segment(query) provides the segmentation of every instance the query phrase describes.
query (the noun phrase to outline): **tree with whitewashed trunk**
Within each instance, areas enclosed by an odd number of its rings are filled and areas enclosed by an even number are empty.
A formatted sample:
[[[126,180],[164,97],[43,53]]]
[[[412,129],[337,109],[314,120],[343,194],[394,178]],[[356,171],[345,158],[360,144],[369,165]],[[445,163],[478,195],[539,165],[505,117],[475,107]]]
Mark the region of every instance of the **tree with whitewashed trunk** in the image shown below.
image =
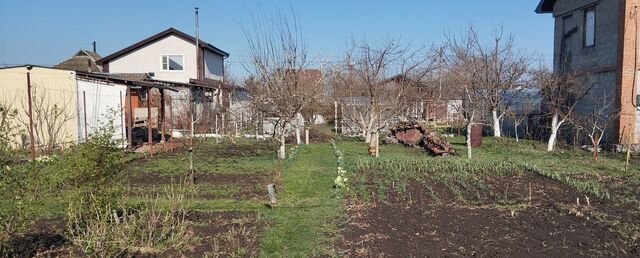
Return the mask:
[[[605,92],[603,95],[594,98],[591,112],[578,117],[574,123],[578,129],[585,132],[593,147],[593,161],[598,161],[599,146],[607,130],[620,116],[620,110],[614,107],[615,102],[613,97],[609,97]]]
[[[560,73],[554,73],[545,69],[541,69],[535,72],[534,77],[535,82],[542,92],[542,99],[545,112],[551,119],[550,134],[547,145],[547,151],[549,152],[554,150],[561,127],[566,124],[571,122],[575,116],[575,109],[582,99],[583,100],[595,85],[594,81],[590,73],[581,70],[571,71],[564,71]]]
[[[529,65],[528,57],[515,49],[513,36],[504,36],[502,28],[498,28],[492,40],[492,44],[485,46],[479,41],[477,33],[473,27],[469,27],[466,38],[469,39],[468,51],[469,57],[475,59],[474,64],[474,84],[478,85],[477,93],[482,96],[481,101],[485,102],[484,105],[491,113],[491,123],[493,130],[494,137],[501,137],[501,121],[506,114],[520,90],[528,86],[527,74]],[[505,99],[504,94],[509,91],[516,95],[511,98]]]
[[[441,75],[446,78],[444,81],[450,83],[449,87],[457,87],[461,88],[463,104],[456,107],[462,115],[463,120],[466,125],[466,133],[467,155],[468,159],[472,158],[471,134],[474,126],[484,124],[484,111],[489,103],[484,98],[483,89],[484,91],[485,81],[480,74],[486,73],[486,62],[478,52],[478,38],[476,33],[471,28],[466,35],[459,37],[453,37],[446,35],[447,39],[442,48],[444,52],[444,64],[446,72]]]
[[[359,131],[372,148],[376,147],[376,141],[373,137],[393,119],[402,116],[410,106],[411,99],[423,91],[418,88],[426,74],[432,70],[432,59],[419,56],[420,51],[413,51],[407,47],[401,45],[395,38],[384,41],[380,46],[374,46],[365,41],[351,43],[351,47],[345,54],[345,59],[331,66],[329,74],[335,99],[339,99],[344,108],[341,118],[350,121],[350,129]],[[391,77],[392,73],[397,75]]]
[[[255,81],[256,86],[253,95],[253,101],[266,113],[271,114],[277,117],[276,127],[279,134],[280,144],[278,155],[278,159],[286,159],[285,140],[288,128],[307,102],[320,92],[321,86],[321,80],[306,84],[307,68],[311,61],[308,57],[307,48],[303,38],[299,23],[294,13],[289,16],[279,13],[271,17],[253,17],[253,28],[245,30],[245,35],[248,45],[248,50],[251,61],[245,68]]]

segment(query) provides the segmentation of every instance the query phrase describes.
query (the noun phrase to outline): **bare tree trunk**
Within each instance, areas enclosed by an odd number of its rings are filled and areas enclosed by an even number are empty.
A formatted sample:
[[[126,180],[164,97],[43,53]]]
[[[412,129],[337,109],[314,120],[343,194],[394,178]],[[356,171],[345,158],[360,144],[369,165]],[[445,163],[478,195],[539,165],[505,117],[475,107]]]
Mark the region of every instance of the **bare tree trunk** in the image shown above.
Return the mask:
[[[498,113],[497,109],[495,107],[492,111],[493,125],[494,137],[500,138],[501,136],[501,130],[500,119],[497,113]]]

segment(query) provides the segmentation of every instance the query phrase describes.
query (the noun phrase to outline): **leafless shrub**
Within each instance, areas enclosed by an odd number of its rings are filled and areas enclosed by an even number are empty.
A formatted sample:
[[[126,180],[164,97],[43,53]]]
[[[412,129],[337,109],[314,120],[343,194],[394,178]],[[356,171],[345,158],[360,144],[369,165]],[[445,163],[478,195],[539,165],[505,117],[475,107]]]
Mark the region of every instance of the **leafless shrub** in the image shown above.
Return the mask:
[[[62,145],[69,135],[66,127],[68,122],[75,118],[75,112],[72,108],[71,105],[75,96],[71,96],[63,99],[55,99],[51,96],[46,88],[41,85],[32,87],[32,100],[31,100],[33,115],[34,141],[43,153],[49,153]],[[27,128],[29,128],[28,111],[29,104],[27,98],[21,102],[22,108],[25,112],[26,116],[19,116],[19,121]]]
[[[130,207],[123,200],[116,206],[107,205],[93,209],[87,217],[76,210],[69,210],[69,232],[75,245],[81,247],[84,252],[92,256],[101,257],[111,257],[126,254],[150,254],[159,253],[169,248],[181,249],[187,246],[193,237],[193,233],[188,230],[186,218],[190,189],[184,182],[167,186],[164,196],[157,196],[153,199],[149,198],[143,203],[138,206]]]

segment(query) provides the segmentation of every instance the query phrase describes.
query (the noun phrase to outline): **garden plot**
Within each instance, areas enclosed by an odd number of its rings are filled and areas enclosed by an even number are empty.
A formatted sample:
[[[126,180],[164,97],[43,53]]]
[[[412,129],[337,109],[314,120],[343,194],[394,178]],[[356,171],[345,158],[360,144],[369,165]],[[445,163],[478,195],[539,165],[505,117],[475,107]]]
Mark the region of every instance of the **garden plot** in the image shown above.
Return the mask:
[[[349,219],[339,248],[349,256],[426,257],[461,256],[561,257],[582,255],[593,256],[625,256],[636,257],[640,255],[637,234],[638,214],[628,209],[627,218],[620,216],[624,210],[592,196],[582,194],[567,185],[540,175],[524,167],[504,162],[472,162],[456,159],[395,159],[356,161],[352,175],[351,191],[347,207]],[[610,223],[614,217],[621,223]]]
[[[181,217],[180,213],[171,213],[173,203],[178,202],[185,216],[180,224],[171,226],[185,226],[185,236],[174,242],[161,241],[150,246],[136,242],[128,246],[121,256],[126,257],[226,257],[256,257],[260,252],[259,234],[270,221],[262,218],[262,212],[267,209],[263,206],[266,196],[266,184],[274,182],[274,175],[279,163],[275,159],[275,148],[267,142],[240,142],[236,144],[224,143],[216,144],[212,142],[198,142],[194,164],[196,171],[196,183],[170,195],[168,191],[182,185],[187,174],[188,162],[188,152],[184,151],[162,153],[144,158],[138,156],[127,157],[130,161],[126,163],[123,174],[125,180],[118,180],[128,186],[124,190],[125,195],[121,200],[123,207],[139,207],[145,203],[156,208],[149,213],[159,212],[156,219],[165,220],[159,213],[164,212],[173,218]],[[5,246],[11,253],[4,253],[0,249],[0,258],[6,255],[14,257],[84,257],[86,251],[73,242],[68,230],[65,198],[67,193],[63,191],[47,203],[54,205],[38,218],[29,233],[13,239]],[[116,208],[119,219],[136,212]],[[160,223],[155,234],[160,234],[167,225]],[[52,164],[54,170],[58,165]],[[181,198],[177,194],[185,194]]]
[[[217,199],[265,200],[265,187],[274,180],[274,169],[275,163],[273,155],[275,148],[266,143],[259,142],[253,145],[243,144],[225,144],[221,146],[204,143],[202,147],[197,148],[194,156],[195,184],[194,198],[206,200]],[[145,159],[141,159],[130,163],[127,169],[129,192],[132,197],[152,196],[163,191],[166,186],[183,181],[188,177],[188,152],[184,151],[179,153],[164,153]]]

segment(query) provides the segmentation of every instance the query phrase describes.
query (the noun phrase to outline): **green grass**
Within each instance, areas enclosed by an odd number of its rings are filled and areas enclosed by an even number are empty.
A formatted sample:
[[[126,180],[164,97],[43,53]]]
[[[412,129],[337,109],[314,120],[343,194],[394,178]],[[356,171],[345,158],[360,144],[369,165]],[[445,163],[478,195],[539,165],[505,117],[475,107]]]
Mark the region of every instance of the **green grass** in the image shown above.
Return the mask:
[[[262,257],[309,257],[325,255],[333,256],[335,253],[331,245],[339,235],[338,220],[342,212],[342,199],[336,197],[332,191],[336,168],[336,161],[331,146],[327,144],[305,146],[291,163],[287,167],[283,175],[283,189],[279,189],[279,204],[273,211],[265,212],[267,219],[273,220],[275,224],[264,232],[261,239]]]

